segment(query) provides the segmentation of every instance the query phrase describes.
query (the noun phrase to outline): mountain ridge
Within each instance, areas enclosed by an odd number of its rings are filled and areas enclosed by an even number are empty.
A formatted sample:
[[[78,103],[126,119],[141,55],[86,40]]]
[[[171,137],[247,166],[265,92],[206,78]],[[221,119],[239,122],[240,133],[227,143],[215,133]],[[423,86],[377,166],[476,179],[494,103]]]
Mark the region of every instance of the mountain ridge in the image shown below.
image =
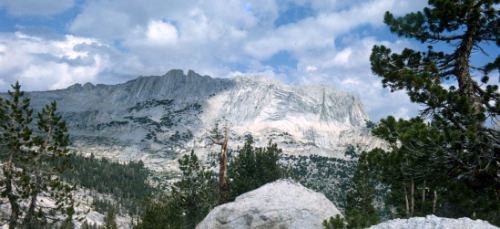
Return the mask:
[[[381,144],[378,140],[370,136],[366,123],[368,117],[364,111],[361,103],[357,97],[327,86],[297,86],[260,78],[239,77],[233,78],[214,78],[200,75],[189,69],[186,75],[182,70],[174,69],[161,76],[142,76],[117,85],[91,84],[76,84],[64,89],[49,91],[29,92],[34,109],[38,110],[52,100],[57,100],[62,117],[68,122],[75,150],[85,154],[92,154],[122,161],[143,160],[149,167],[160,170],[172,167],[178,156],[193,149],[203,158],[217,149],[208,141],[209,130],[217,123],[230,128],[230,147],[234,149],[243,144],[244,135],[252,134],[257,145],[265,145],[270,138],[290,154],[316,154],[332,157],[343,157],[343,153],[348,145],[353,145],[361,149],[370,148]]]

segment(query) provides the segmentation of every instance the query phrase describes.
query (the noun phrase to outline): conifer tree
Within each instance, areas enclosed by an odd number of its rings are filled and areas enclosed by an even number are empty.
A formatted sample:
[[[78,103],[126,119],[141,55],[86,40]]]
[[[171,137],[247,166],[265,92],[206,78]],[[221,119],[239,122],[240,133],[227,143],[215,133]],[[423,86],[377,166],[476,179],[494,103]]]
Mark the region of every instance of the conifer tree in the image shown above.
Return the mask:
[[[48,223],[47,218],[49,214],[59,213],[68,216],[67,220],[71,221],[74,211],[71,193],[72,188],[60,180],[59,176],[62,168],[51,165],[49,161],[63,158],[68,152],[65,147],[69,144],[66,125],[56,113],[56,104],[52,103],[43,109],[38,115],[38,125],[39,131],[34,134],[31,128],[32,124],[32,112],[29,98],[25,98],[20,85],[17,81],[12,87],[13,91],[8,91],[8,98],[0,100],[0,142],[6,149],[1,158],[3,162],[2,169],[3,174],[2,181],[2,197],[6,197],[9,201],[11,212],[9,220],[9,228],[16,228],[20,222],[27,228],[40,227]],[[55,199],[55,208],[47,210],[47,206],[38,206],[38,196],[42,193],[46,194]],[[20,208],[22,201],[28,204],[27,208]],[[52,221],[58,218],[51,216]]]
[[[29,159],[29,164],[26,168],[30,175],[31,183],[29,193],[30,197],[27,211],[23,220],[25,225],[36,225],[38,221],[45,217],[43,213],[42,206],[38,206],[38,198],[40,194],[45,193],[56,201],[56,205],[52,212],[57,212],[70,217],[66,221],[71,222],[74,213],[72,192],[75,188],[66,183],[62,179],[61,175],[67,168],[67,163],[53,163],[56,161],[66,161],[70,151],[66,148],[69,144],[69,137],[67,128],[65,123],[60,116],[56,114],[57,108],[56,101],[44,107],[41,112],[37,113],[37,117],[38,135],[33,137],[33,145],[38,149],[28,151]]]
[[[487,58],[487,52],[481,47],[489,41],[500,47],[500,22],[499,11],[495,6],[499,0],[429,0],[429,6],[420,11],[395,18],[389,11],[385,15],[384,22],[389,26],[391,31],[400,36],[415,39],[428,45],[427,51],[417,51],[406,48],[399,54],[382,45],[374,45],[370,59],[373,72],[382,78],[383,85],[393,90],[405,90],[412,101],[421,104],[424,108],[421,115],[430,118],[435,126],[441,130],[446,143],[439,148],[444,154],[447,163],[443,164],[453,178],[461,180],[474,189],[482,189],[500,185],[500,179],[498,171],[500,167],[500,135],[498,130],[486,125],[488,120],[496,120],[500,112],[498,86],[494,81],[489,84],[489,72],[500,69],[500,61],[498,56],[483,66],[472,66],[471,61],[471,52],[477,52]],[[434,47],[436,43],[449,46],[454,50],[450,52],[436,51]],[[456,82],[457,86],[444,86],[446,81]],[[482,71],[481,82],[477,82],[474,77],[478,78]]]
[[[179,165],[182,173],[181,180],[175,183],[172,190],[172,195],[178,205],[183,222],[184,228],[194,228],[198,222],[200,222],[212,208],[216,205],[217,199],[216,195],[217,191],[217,183],[212,172],[203,166],[192,150],[189,155],[184,155],[179,161]]]
[[[219,156],[219,182],[218,186],[219,196],[219,204],[226,203],[229,199],[229,190],[228,179],[227,175],[228,171],[228,128],[225,126],[223,135],[219,130],[218,123],[216,123],[214,128],[210,131],[209,138],[212,144],[220,145],[221,149]]]
[[[500,46],[500,19],[497,0],[428,0],[429,6],[420,11],[397,17],[389,12],[385,13],[384,22],[389,26],[391,31],[402,37],[411,38],[428,45],[426,51],[418,51],[406,48],[400,53],[394,53],[388,48],[382,45],[374,45],[370,58],[372,71],[381,78],[384,87],[389,87],[392,91],[401,90],[406,91],[412,102],[420,104],[423,108],[419,118],[408,120],[396,120],[391,117],[382,120],[378,126],[373,129],[373,133],[389,142],[391,146],[389,153],[378,150],[373,151],[371,156],[381,172],[381,181],[391,187],[391,204],[399,209],[400,215],[409,217],[414,215],[434,213],[455,217],[465,216],[482,218],[494,223],[498,223],[500,174],[500,131],[493,127],[500,113],[498,86],[495,81],[491,82],[489,76],[491,71],[500,69],[500,56],[489,57],[484,45]],[[471,55],[474,51],[490,62],[481,66],[472,66]]]
[[[363,152],[358,160],[358,163],[356,171],[352,180],[352,186],[347,194],[347,206],[345,210],[345,217],[349,228],[365,228],[375,224],[379,221],[378,213],[373,205],[375,198],[375,192],[373,175],[373,168],[370,168],[367,152]]]
[[[272,182],[283,177],[284,175],[284,170],[279,161],[282,151],[276,144],[269,141],[268,146],[263,148],[257,148],[253,147],[253,139],[249,134],[242,149],[240,149],[238,155],[234,157],[229,167],[229,176],[231,183],[230,182],[231,197],[234,198],[241,194],[257,188],[267,183]]]
[[[118,229],[118,226],[116,222],[116,209],[112,207],[113,208],[109,208],[104,218],[104,228],[107,229]]]
[[[2,185],[2,197],[6,197],[9,202],[11,211],[9,221],[9,228],[16,228],[19,218],[22,214],[20,207],[19,200],[23,197],[19,194],[23,191],[19,189],[17,184],[21,178],[28,178],[24,170],[18,169],[21,163],[20,159],[24,153],[22,146],[31,146],[31,136],[32,132],[29,126],[32,120],[32,111],[30,108],[30,102],[29,98],[24,98],[24,93],[20,89],[21,85],[17,82],[12,87],[13,91],[8,91],[9,99],[0,99],[0,117],[1,139],[2,145],[6,147],[5,155],[2,155],[3,164],[2,167],[3,176]]]

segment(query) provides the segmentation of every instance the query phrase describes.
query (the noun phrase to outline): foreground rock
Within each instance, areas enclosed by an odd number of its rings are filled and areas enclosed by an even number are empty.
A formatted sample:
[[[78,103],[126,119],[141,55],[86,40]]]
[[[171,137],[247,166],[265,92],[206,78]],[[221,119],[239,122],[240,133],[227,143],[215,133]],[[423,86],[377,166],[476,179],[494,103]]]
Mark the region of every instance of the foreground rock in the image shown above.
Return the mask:
[[[398,219],[387,221],[383,223],[370,227],[369,229],[402,229],[400,228],[409,229],[499,229],[485,221],[479,220],[474,220],[467,218],[451,219],[453,218],[443,218],[431,215],[424,217],[416,217],[408,219]]]
[[[217,207],[210,212],[206,217],[197,227],[199,229],[225,228],[230,229],[265,228],[267,229],[280,228],[300,229],[307,228],[309,229],[322,228],[323,220],[336,215],[341,215],[340,211],[322,194],[310,190],[297,183],[290,180],[281,180],[267,184],[255,190],[248,192],[237,197],[235,201]]]

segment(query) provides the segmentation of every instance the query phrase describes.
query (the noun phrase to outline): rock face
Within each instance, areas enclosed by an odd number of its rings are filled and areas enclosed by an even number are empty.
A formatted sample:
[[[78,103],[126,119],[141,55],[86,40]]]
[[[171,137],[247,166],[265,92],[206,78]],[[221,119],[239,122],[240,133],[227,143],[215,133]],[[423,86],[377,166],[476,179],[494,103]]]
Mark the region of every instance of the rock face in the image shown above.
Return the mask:
[[[485,221],[479,220],[472,220],[468,218],[461,218],[457,219],[447,218],[443,218],[431,215],[424,217],[417,217],[406,219],[398,219],[387,221],[377,225],[371,227],[368,229],[398,229],[402,228],[409,229],[499,229]]]
[[[290,180],[279,180],[275,182],[267,184],[257,189],[241,195],[236,198],[234,202],[227,203],[214,208],[197,227],[199,229],[210,229],[214,228],[223,229],[244,229],[253,228],[280,229],[284,228],[297,229],[309,228],[307,229],[322,228],[323,220],[336,215],[342,215],[339,211],[323,194],[317,193],[304,187],[301,185]]]
[[[150,168],[161,170],[176,165],[176,157],[193,149],[200,155],[216,151],[215,146],[210,145],[207,136],[217,122],[221,126],[229,126],[231,148],[235,149],[243,144],[245,134],[252,134],[257,146],[265,145],[270,138],[289,154],[300,155],[318,154],[323,156],[343,158],[347,145],[352,145],[362,150],[379,145],[379,141],[371,136],[366,126],[367,117],[359,100],[354,96],[327,86],[293,86],[273,81],[257,78],[240,77],[228,79],[213,78],[190,71],[186,74],[181,70],[172,70],[162,76],[140,77],[122,84],[108,85],[77,84],[62,90],[35,92],[28,93],[36,110],[53,100],[57,100],[59,110],[68,123],[74,146],[80,153],[108,157],[119,161],[142,160]]]

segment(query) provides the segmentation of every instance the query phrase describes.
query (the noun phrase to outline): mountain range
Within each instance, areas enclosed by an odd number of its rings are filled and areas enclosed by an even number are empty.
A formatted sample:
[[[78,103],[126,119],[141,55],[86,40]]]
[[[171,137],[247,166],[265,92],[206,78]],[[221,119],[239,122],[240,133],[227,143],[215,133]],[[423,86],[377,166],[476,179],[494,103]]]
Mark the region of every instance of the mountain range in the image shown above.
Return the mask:
[[[260,77],[215,78],[200,75],[190,70],[186,74],[181,70],[172,70],[161,76],[142,76],[121,84],[111,85],[76,84],[65,89],[48,91],[29,92],[34,110],[40,110],[43,105],[55,100],[58,104],[58,109],[68,124],[74,149],[85,155],[93,154],[98,157],[105,157],[120,161],[141,160],[151,169],[162,170],[175,168],[177,158],[184,153],[193,150],[204,159],[212,152],[218,152],[218,146],[212,144],[209,137],[212,129],[217,125],[221,128],[227,128],[229,137],[229,147],[234,150],[242,146],[246,135],[251,135],[257,147],[266,145],[270,139],[283,149],[284,153],[292,155],[309,155],[314,154],[327,157],[345,158],[345,149],[351,144],[359,151],[382,145],[381,141],[371,136],[366,125],[369,119],[359,99],[349,93],[340,91],[331,86],[305,86],[289,85]]]

